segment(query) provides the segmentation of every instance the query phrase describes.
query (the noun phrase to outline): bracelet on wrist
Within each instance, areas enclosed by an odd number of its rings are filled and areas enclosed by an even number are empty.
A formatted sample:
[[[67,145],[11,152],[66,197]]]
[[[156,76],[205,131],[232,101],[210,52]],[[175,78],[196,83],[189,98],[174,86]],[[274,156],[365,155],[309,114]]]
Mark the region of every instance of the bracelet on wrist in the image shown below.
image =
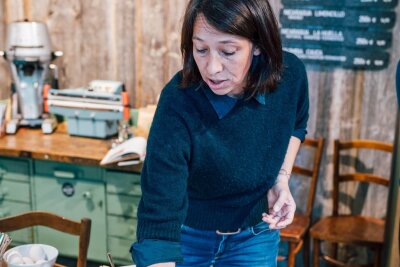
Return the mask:
[[[279,175],[283,175],[289,177],[291,176],[291,172],[290,174],[288,171],[284,169],[280,169],[278,173]]]
[[[290,174],[287,170],[283,169],[280,169],[279,173],[278,171],[278,175],[277,182],[282,180],[283,179],[278,177],[282,177],[282,176],[286,178],[284,179],[288,182],[289,182],[291,174],[291,172]]]

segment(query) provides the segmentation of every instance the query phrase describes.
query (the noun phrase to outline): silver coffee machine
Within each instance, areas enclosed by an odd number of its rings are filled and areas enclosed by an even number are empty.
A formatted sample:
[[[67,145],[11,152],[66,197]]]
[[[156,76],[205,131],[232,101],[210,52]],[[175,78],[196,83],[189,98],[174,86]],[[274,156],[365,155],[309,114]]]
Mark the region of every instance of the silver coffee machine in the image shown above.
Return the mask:
[[[6,51],[0,51],[0,54],[8,61],[12,77],[11,102],[11,118],[6,125],[6,134],[14,134],[20,126],[36,127],[41,126],[44,133],[52,133],[56,124],[56,120],[45,113],[43,104],[44,92],[44,86],[57,88],[57,66],[50,63],[57,57],[63,54],[59,51],[53,52],[51,46],[51,42],[46,24],[40,22],[24,21],[9,23],[7,30]]]

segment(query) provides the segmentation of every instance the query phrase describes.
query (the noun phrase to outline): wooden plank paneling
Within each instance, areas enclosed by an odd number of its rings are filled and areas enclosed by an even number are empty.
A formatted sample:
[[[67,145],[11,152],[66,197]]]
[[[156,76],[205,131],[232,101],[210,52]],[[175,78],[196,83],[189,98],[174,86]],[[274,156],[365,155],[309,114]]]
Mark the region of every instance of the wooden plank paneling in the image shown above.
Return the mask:
[[[4,9],[5,15],[5,22],[7,23],[12,22],[18,20],[22,20],[26,18],[24,12],[28,12],[25,10],[24,9],[24,1],[22,0],[6,0],[4,1],[5,5],[5,11]]]
[[[27,18],[27,10],[23,8],[28,4],[22,0],[5,0],[1,2],[1,12],[0,16],[2,24],[0,29],[0,33],[3,38],[1,40],[1,50],[5,49],[6,31],[7,23],[14,21],[21,20]],[[8,65],[6,61],[1,57],[0,69],[0,73],[2,80],[0,85],[1,93],[1,99],[8,98],[10,94],[10,90],[11,78]]]
[[[49,16],[50,10],[49,11],[50,7],[51,0],[25,0],[25,9],[26,17],[30,20],[34,20],[42,22],[47,22]]]
[[[4,99],[8,97],[9,96],[10,88],[10,74],[8,68],[7,62],[3,59],[5,58],[0,57],[0,75],[1,79],[0,86],[0,99]],[[5,50],[6,26],[7,27],[5,23],[0,23],[0,50],[3,51]],[[6,20],[6,4],[3,0],[0,3],[0,21],[3,22]]]
[[[82,70],[81,77],[81,81],[84,85],[88,84],[91,80],[98,79],[113,79],[112,74],[110,70],[113,66],[113,61],[111,57],[111,54],[113,50],[114,40],[107,39],[112,35],[110,31],[110,18],[108,10],[116,6],[108,1],[106,6],[103,0],[86,0],[84,1],[80,1],[82,10],[80,18],[81,35],[80,44],[81,53],[80,58],[76,63],[81,65]]]
[[[279,11],[282,7],[281,1],[279,0],[270,0],[269,2],[273,10],[276,15],[277,19],[279,19]]]
[[[167,13],[163,11],[167,8],[165,1],[153,0],[141,0],[141,18],[140,25],[137,25],[136,30],[140,30],[142,32],[141,45],[141,50],[137,52],[141,53],[141,66],[137,67],[141,69],[141,88],[136,88],[139,90],[140,98],[136,104],[140,106],[144,105],[147,103],[154,103],[156,100],[159,93],[164,85],[164,71],[165,55],[167,52],[167,45],[165,42],[165,24]]]
[[[115,4],[113,19],[111,28],[114,33],[108,37],[114,42],[111,49],[113,50],[111,54],[113,68],[110,70],[113,78],[124,82],[130,98],[130,103],[134,104],[136,102],[135,87],[136,74],[135,70],[137,65],[135,52],[137,33],[134,29],[135,23],[135,16],[136,12],[135,1],[132,0],[128,1],[112,0],[114,6]]]
[[[181,27],[183,19],[184,11],[188,1],[186,0],[172,0],[168,1],[164,1],[168,4],[168,13],[166,17],[166,24],[165,37],[167,41],[166,66],[167,71],[165,71],[164,76],[164,81],[168,81],[176,72],[182,68],[182,59],[180,49],[180,41]]]
[[[81,75],[85,72],[82,67],[81,60],[81,46],[84,41],[82,37],[81,16],[82,18],[82,7],[79,0],[71,0],[67,1],[59,0],[53,0],[49,2],[46,22],[49,28],[53,47],[53,50],[61,50],[65,55],[54,62],[59,68],[59,83],[61,88],[76,87],[85,85]],[[47,8],[34,5],[34,9],[45,9]],[[38,11],[32,11],[32,15],[38,13]]]

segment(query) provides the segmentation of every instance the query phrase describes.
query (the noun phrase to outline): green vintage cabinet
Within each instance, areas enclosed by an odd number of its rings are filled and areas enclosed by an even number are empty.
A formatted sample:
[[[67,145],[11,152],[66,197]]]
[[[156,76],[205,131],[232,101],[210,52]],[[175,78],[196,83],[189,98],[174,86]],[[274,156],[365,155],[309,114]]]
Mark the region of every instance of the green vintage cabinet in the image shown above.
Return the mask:
[[[107,232],[107,238],[110,252],[112,253],[113,257],[118,264],[130,263],[132,262],[131,255],[129,251],[130,246],[136,239],[136,231],[137,219],[136,217],[137,209],[141,194],[140,183],[140,175],[136,173],[106,170],[105,175],[107,194],[107,223],[108,227]]]
[[[29,159],[19,159],[11,157],[0,157],[0,218],[24,212],[31,210],[31,193],[30,184],[31,180],[30,173],[30,167],[31,163]],[[29,229],[26,229],[10,232],[10,236],[12,237],[14,245],[33,242],[33,228]]]
[[[83,217],[89,217],[92,221],[91,234],[88,255],[88,259],[92,260],[105,262],[107,249],[106,216],[106,206],[105,185],[103,178],[101,167],[86,166],[49,161],[35,160],[33,182],[35,205],[35,209],[50,211],[75,220],[79,220]],[[37,242],[53,245],[58,248],[62,255],[77,257],[77,237],[57,232],[48,228],[38,227],[37,232]]]
[[[124,167],[113,166],[113,171],[99,166],[101,160],[110,148],[110,140],[104,140],[89,138],[70,136],[63,125],[59,125],[56,131],[50,135],[43,135],[40,129],[21,128],[15,135],[7,135],[0,138],[0,217],[7,216],[32,210],[43,210],[62,215],[75,220],[79,220],[83,217],[89,217],[92,221],[90,244],[88,254],[88,259],[102,263],[107,263],[106,252],[110,251],[119,265],[132,262],[129,252],[129,247],[136,237],[136,212],[141,193],[139,176],[137,173],[141,171],[141,165]],[[61,256],[70,256],[75,257],[77,253],[77,237],[54,231],[48,228],[40,227],[35,227],[30,229],[12,232],[13,245],[25,243],[45,243],[52,244],[58,248]]]
[[[83,217],[89,217],[92,221],[92,225],[88,259],[100,262],[106,262],[106,252],[111,251],[116,264],[130,264],[132,260],[129,251],[130,246],[136,239],[136,228],[137,222],[136,213],[141,194],[140,183],[140,174],[129,171],[120,171],[105,169],[98,166],[90,166],[53,161],[0,156],[0,218],[32,210],[44,210],[68,217],[75,220],[79,220]],[[13,245],[32,243],[44,243],[52,245],[59,249],[60,255],[77,257],[77,237],[66,234],[44,227],[35,227],[9,233],[13,239]]]

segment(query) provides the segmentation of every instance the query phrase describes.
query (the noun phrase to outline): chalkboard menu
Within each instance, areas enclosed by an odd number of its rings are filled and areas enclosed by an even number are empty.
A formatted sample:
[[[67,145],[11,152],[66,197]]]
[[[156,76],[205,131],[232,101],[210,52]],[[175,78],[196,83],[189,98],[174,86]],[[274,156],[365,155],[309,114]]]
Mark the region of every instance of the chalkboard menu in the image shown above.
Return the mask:
[[[392,45],[392,29],[395,23],[396,15],[394,10],[399,0],[282,0],[283,8],[280,13],[281,33],[284,49],[295,54],[307,64],[315,64],[356,69],[380,70],[386,68],[389,62],[389,54],[386,50]]]

